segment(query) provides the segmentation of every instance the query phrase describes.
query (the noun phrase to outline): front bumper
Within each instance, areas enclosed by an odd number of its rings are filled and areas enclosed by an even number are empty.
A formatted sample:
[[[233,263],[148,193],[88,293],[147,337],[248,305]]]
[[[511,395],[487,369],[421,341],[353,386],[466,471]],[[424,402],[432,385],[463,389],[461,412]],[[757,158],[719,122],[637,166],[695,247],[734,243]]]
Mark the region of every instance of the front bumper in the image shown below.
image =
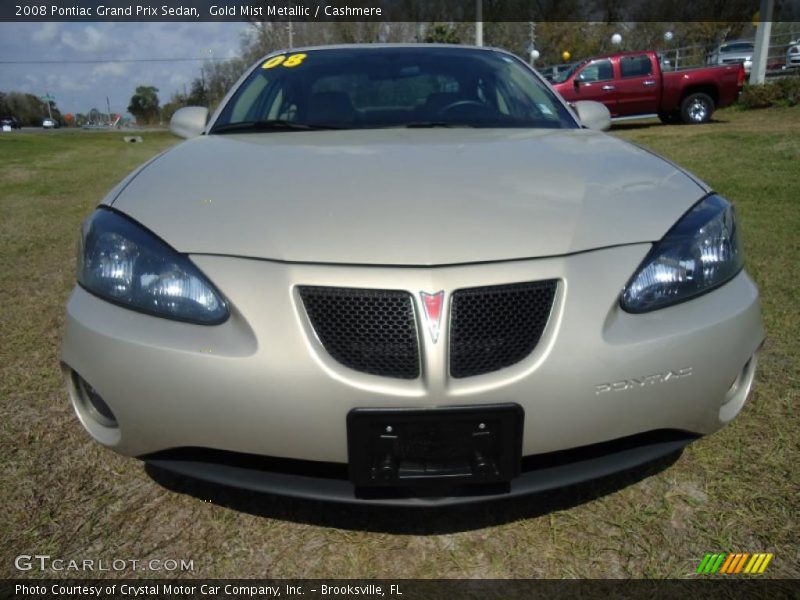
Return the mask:
[[[252,455],[344,464],[347,460],[346,416],[352,408],[414,408],[515,403],[525,410],[522,456],[540,455],[599,443],[666,428],[700,435],[714,432],[741,411],[752,379],[753,357],[764,336],[756,287],[744,272],[719,289],[683,304],[637,316],[618,308],[619,291],[651,247],[646,243],[553,258],[437,268],[370,267],[293,264],[215,256],[192,256],[193,260],[229,299],[233,314],[225,324],[211,327],[169,321],[117,307],[77,287],[69,300],[62,358],[66,370],[78,373],[104,398],[116,417],[119,427],[106,427],[93,418],[71,384],[71,393],[80,421],[98,441],[127,456],[144,456],[176,448],[205,448]],[[525,360],[497,372],[460,379],[450,378],[447,367],[448,337],[446,319],[437,344],[419,327],[423,374],[415,380],[390,379],[353,371],[332,360],[316,338],[296,289],[300,285],[408,289],[419,303],[419,292],[444,290],[447,298],[455,289],[548,279],[559,280],[552,313],[538,346]]]
[[[656,431],[609,442],[522,459],[520,475],[508,484],[486,484],[439,487],[355,488],[349,480],[346,465],[275,459],[202,449],[178,449],[143,457],[149,466],[177,475],[251,491],[312,500],[332,501],[345,504],[408,507],[440,507],[505,499],[558,489],[632,470],[660,459],[679,454],[682,449],[698,437],[692,434],[674,431]]]

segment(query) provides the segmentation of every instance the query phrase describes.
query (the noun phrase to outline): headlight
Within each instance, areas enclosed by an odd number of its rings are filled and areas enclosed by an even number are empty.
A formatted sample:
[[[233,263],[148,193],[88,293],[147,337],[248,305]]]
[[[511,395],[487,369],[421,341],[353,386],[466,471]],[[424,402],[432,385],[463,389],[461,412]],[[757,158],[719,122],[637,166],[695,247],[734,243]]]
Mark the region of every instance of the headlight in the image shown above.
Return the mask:
[[[141,226],[111,210],[99,209],[84,223],[78,254],[78,282],[89,291],[109,301],[144,312],[167,318],[203,324],[219,324],[228,318],[228,310],[225,302],[213,286],[191,262]]]
[[[743,254],[734,217],[733,206],[718,195],[712,194],[703,199],[678,221],[662,240],[655,245],[624,289],[621,299],[621,307],[629,312],[640,313],[658,309],[690,299],[725,283],[735,276],[743,267]]]

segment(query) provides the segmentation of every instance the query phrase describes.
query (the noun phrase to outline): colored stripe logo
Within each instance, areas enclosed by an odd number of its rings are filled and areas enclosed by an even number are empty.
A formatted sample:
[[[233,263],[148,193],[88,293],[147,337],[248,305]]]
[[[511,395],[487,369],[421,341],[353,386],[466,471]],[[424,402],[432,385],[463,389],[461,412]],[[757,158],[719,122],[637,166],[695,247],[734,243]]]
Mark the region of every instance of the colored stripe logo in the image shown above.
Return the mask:
[[[701,574],[738,574],[742,573],[747,574],[759,574],[763,573],[774,555],[770,553],[707,553],[704,557],[697,569],[696,573]]]

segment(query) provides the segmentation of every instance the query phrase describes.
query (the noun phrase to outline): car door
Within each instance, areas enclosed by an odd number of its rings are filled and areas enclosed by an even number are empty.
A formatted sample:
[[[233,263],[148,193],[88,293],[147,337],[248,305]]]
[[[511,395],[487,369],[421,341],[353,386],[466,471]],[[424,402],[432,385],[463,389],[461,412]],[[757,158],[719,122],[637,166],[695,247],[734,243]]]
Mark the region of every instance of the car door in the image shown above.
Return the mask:
[[[573,77],[573,84],[574,92],[571,96],[570,101],[590,100],[603,103],[609,110],[612,116],[616,116],[617,110],[616,91],[613,62],[609,59],[597,59],[589,62],[578,70]]]
[[[660,91],[660,78],[659,73],[655,72],[652,58],[647,54],[621,56],[619,60],[619,78],[616,82],[617,90],[617,109],[620,116],[648,114],[656,113],[659,105]]]

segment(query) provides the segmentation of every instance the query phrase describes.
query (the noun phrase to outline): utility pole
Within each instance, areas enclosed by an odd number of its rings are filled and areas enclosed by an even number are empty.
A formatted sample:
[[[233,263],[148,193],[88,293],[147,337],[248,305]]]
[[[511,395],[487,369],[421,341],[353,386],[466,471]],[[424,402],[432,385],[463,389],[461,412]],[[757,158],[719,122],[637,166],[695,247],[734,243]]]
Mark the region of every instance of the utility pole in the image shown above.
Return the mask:
[[[774,6],[774,0],[761,0],[759,15],[759,21],[757,28],[755,42],[755,48],[749,82],[751,84],[759,84],[764,83],[768,56]]]
[[[42,97],[42,100],[46,103],[48,111],[48,117],[52,120],[51,103],[51,102],[55,100],[55,98],[51,96],[48,91],[45,96]]]
[[[483,46],[483,19],[482,0],[476,0],[476,11],[475,34],[475,46]]]
[[[205,96],[205,102],[210,107],[212,103],[211,76],[213,72],[209,74],[209,80],[208,89],[206,86],[206,63],[211,67],[213,63],[213,48],[208,48],[207,51],[209,57],[203,64],[200,69],[201,79],[201,87]]]
[[[288,39],[288,45],[289,49],[293,49],[293,23],[292,21],[288,21],[287,25]]]
[[[212,83],[214,79],[211,77],[209,77],[208,102],[210,108],[213,104],[213,96]],[[213,70],[214,61],[213,52],[213,48],[208,48],[209,58],[209,64]]]

